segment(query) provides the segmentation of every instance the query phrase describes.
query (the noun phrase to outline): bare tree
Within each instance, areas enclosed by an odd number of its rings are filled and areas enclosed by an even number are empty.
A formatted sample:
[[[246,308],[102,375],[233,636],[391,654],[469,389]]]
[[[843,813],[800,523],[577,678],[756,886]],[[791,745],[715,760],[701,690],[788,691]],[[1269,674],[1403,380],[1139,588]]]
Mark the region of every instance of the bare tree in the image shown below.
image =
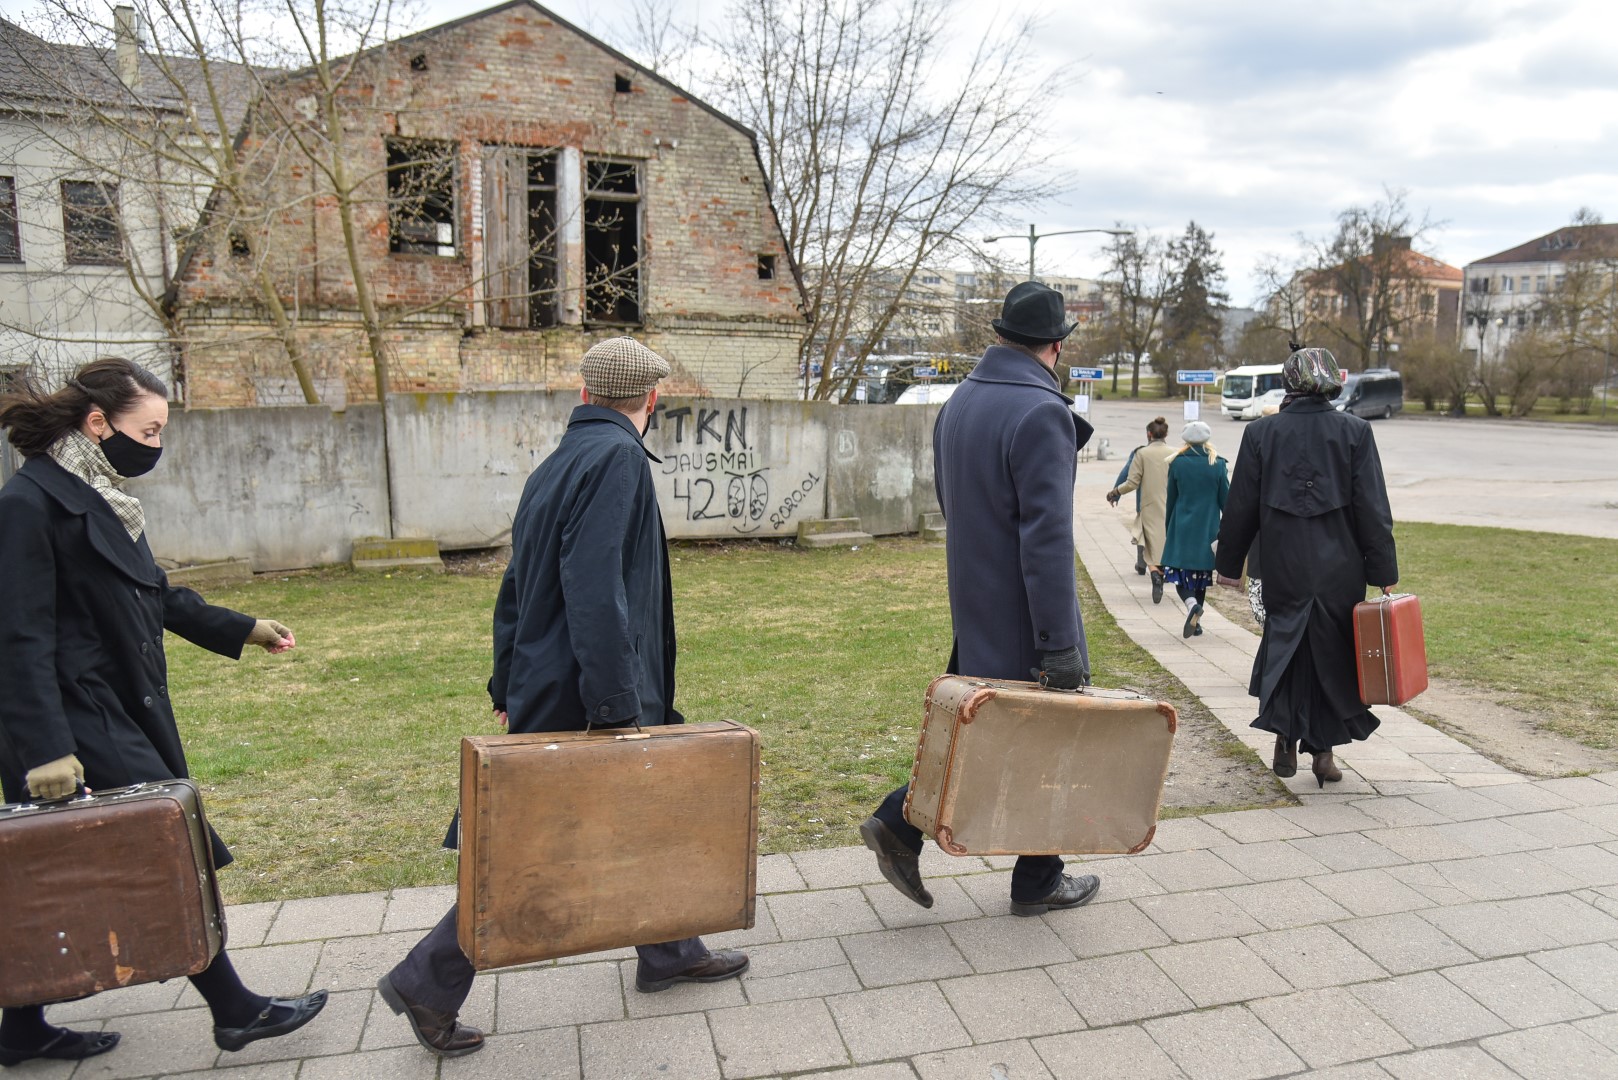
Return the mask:
[[[1159,237],[1137,230],[1112,237],[1106,249],[1109,259],[1107,275],[1115,281],[1117,302],[1110,321],[1118,353],[1130,357],[1132,369],[1130,396],[1139,397],[1142,362],[1159,340],[1162,320],[1175,288],[1177,280],[1167,247]],[[1118,393],[1119,372],[1115,362],[1112,391]]]
[[[1584,207],[1571,219],[1576,243],[1556,285],[1534,314],[1545,330],[1546,343],[1558,362],[1554,376],[1563,411],[1589,412],[1598,382],[1603,398],[1603,412],[1611,394],[1611,375],[1618,362],[1618,228],[1603,226],[1599,213]]]
[[[1305,241],[1312,256],[1305,287],[1311,298],[1322,297],[1330,306],[1329,317],[1319,319],[1319,327],[1345,350],[1346,358],[1362,367],[1375,366],[1420,314],[1420,295],[1423,290],[1420,256],[1414,256],[1413,247],[1437,227],[1425,215],[1418,219],[1406,205],[1404,192],[1388,188],[1383,199],[1367,207],[1352,206],[1339,214],[1336,232],[1327,238]]]
[[[850,400],[873,352],[905,308],[919,270],[971,251],[967,230],[1053,190],[1046,172],[1035,164],[1030,149],[1045,135],[1040,104],[1050,92],[1048,77],[1031,59],[1037,24],[1024,18],[1002,26],[953,64],[958,77],[940,78],[958,0],[742,0],[728,9],[727,29],[711,44],[722,65],[713,87],[735,115],[757,131],[789,250],[806,278],[808,331],[801,353],[806,398]]]

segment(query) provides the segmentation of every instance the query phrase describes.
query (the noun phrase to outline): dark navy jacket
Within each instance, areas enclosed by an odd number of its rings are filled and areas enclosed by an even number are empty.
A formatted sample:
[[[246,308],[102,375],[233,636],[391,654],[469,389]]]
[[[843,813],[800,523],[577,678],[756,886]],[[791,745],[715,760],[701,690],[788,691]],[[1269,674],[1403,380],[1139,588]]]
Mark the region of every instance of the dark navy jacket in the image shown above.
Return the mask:
[[[956,672],[967,676],[1026,680],[1040,664],[1039,654],[1086,644],[1076,593],[1073,500],[1077,454],[1094,429],[1070,410],[1071,400],[1060,393],[1054,376],[1031,356],[1015,348],[993,345],[944,406],[934,429],[935,477],[939,501],[948,523],[946,540],[950,602],[956,645]]]
[[[529,477],[513,525],[513,555],[501,585],[494,617],[494,672],[488,687],[495,707],[508,711],[510,733],[581,730],[588,721],[598,725],[683,723],[674,706],[675,632],[666,542],[648,460],[654,460],[628,417],[597,405],[576,407],[560,444]]]

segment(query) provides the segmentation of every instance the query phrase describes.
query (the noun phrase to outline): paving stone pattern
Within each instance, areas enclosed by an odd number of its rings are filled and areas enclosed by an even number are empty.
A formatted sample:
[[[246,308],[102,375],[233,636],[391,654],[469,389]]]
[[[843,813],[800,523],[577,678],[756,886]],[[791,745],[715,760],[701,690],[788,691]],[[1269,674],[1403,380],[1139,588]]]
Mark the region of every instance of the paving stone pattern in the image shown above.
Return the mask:
[[[1618,1078],[1618,774],[1536,781],[1495,767],[1391,709],[1378,736],[1345,752],[1345,785],[1324,795],[1297,785],[1300,806],[1166,821],[1142,855],[1090,860],[1104,885],[1092,906],[1023,920],[1008,915],[1009,859],[925,857],[923,866],[939,904],[927,912],[906,903],[875,875],[873,858],[860,847],[762,857],[757,926],[710,940],[749,948],[753,967],[741,980],[640,995],[633,988],[633,953],[623,951],[480,975],[462,1018],[491,1032],[484,1052],[443,1063],[419,1048],[372,986],[454,899],[450,887],[250,905],[229,910],[232,954],[250,984],[276,995],[331,989],[328,1010],[304,1031],[227,1055],[212,1048],[206,1010],[189,986],[138,986],[50,1009],[51,1020],[124,1032],[117,1051],[83,1063],[35,1063],[6,1071],[6,1080],[108,1080],[217,1071],[234,1080],[537,1078],[572,1080],[834,1077],[838,1080],[1153,1080],[1245,1080],[1311,1074],[1343,1080]],[[1097,527],[1081,539],[1081,552],[1110,608],[1172,670],[1211,638],[1220,653],[1239,653],[1250,636],[1209,613],[1205,637],[1187,641],[1139,595],[1121,530]],[[1239,734],[1252,707],[1238,706],[1247,661],[1231,660],[1218,678],[1203,672],[1192,685]]]

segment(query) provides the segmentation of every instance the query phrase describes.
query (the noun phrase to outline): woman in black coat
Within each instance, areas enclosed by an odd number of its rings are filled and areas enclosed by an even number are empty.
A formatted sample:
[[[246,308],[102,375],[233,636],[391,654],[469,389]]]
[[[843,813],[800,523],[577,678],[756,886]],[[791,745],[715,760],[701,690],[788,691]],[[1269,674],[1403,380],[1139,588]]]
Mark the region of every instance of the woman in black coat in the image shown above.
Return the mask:
[[[1352,624],[1353,607],[1366,598],[1367,585],[1390,588],[1398,578],[1391,514],[1379,457],[1369,423],[1336,409],[1330,401],[1342,387],[1343,375],[1329,350],[1297,349],[1286,361],[1283,377],[1288,394],[1278,415],[1260,419],[1245,431],[1219,535],[1216,563],[1220,584],[1237,587],[1249,548],[1262,537],[1265,625],[1249,692],[1260,699],[1260,714],[1251,726],[1277,734],[1273,770],[1282,777],[1296,774],[1298,745],[1313,756],[1313,771],[1319,784],[1342,779],[1333,759],[1332,747],[1368,738],[1380,723],[1360,700]]]
[[[0,491],[0,783],[7,802],[68,797],[82,784],[94,791],[188,776],[166,683],[165,629],[234,660],[248,643],[279,653],[295,644],[283,625],[210,605],[189,589],[170,587],[147,545],[141,503],[121,490],[122,481],[156,466],[168,417],[167,389],[159,379],[127,360],[108,358],[87,365],[59,391],[46,395],[25,379],[19,389],[0,397],[0,426],[27,461]],[[294,1030],[311,1020],[326,1003],[324,991],[291,1001],[250,993],[222,950],[206,970],[190,979],[213,1011],[215,1043],[227,1051]],[[76,1060],[107,1052],[119,1042],[117,1032],[82,1033],[47,1025],[41,1005],[0,1012],[0,1066],[36,1059]],[[228,850],[212,835],[215,865],[231,862]],[[5,872],[27,874],[27,867],[7,867]]]

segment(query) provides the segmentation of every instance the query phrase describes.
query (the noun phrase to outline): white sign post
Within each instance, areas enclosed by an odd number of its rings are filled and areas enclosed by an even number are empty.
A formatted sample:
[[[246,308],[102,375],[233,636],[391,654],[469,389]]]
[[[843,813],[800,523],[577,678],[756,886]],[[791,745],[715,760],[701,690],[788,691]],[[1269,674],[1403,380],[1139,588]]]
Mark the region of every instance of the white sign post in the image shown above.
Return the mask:
[[[1090,411],[1091,387],[1103,379],[1104,373],[1102,369],[1073,366],[1069,370],[1069,378],[1078,384],[1072,407],[1073,412],[1084,417],[1088,421]],[[1079,450],[1079,462],[1087,462],[1091,456],[1088,444]]]
[[[1188,423],[1200,419],[1200,409],[1206,387],[1214,384],[1217,377],[1213,370],[1177,370],[1176,375],[1176,384],[1188,387],[1188,395],[1184,405],[1184,418]]]

